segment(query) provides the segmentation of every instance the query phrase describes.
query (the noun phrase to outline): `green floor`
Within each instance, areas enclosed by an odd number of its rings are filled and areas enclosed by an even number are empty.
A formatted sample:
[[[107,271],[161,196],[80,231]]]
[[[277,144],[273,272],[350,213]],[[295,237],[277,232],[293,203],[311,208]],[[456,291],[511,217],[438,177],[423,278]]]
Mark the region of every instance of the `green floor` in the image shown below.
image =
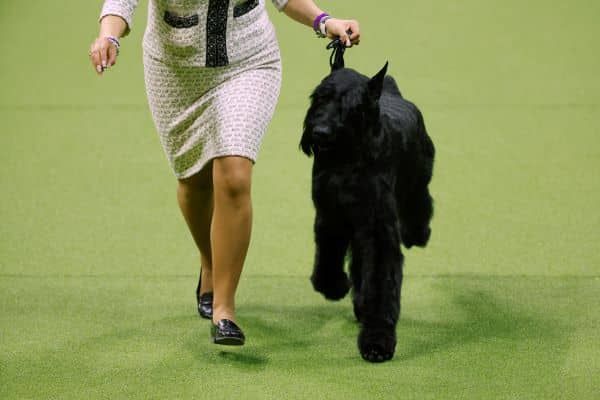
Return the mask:
[[[376,73],[386,60],[405,95],[420,105],[438,152],[432,191],[437,202],[430,247],[407,252],[398,348],[393,362],[373,366],[361,360],[356,349],[357,329],[348,299],[332,304],[313,291],[308,280],[313,254],[310,191],[310,162],[297,149],[308,93],[327,71],[328,54],[309,29],[292,23],[268,5],[278,32],[284,61],[284,81],[279,104],[255,169],[253,194],[255,215],[252,243],[238,297],[238,317],[250,340],[244,348],[224,351],[208,343],[208,323],[196,318],[193,295],[197,274],[197,257],[174,198],[175,183],[159,144],[145,101],[140,50],[147,1],[137,11],[132,35],[124,40],[118,66],[100,79],[87,64],[87,49],[94,36],[100,2],[65,0],[59,3],[0,1],[0,399],[51,398],[371,399],[598,399],[600,392],[600,306],[600,211],[600,2],[580,0],[555,6],[545,1],[384,2],[393,6],[355,0],[319,2],[333,14],[359,18],[364,35],[360,46],[347,52],[347,64],[366,73]]]

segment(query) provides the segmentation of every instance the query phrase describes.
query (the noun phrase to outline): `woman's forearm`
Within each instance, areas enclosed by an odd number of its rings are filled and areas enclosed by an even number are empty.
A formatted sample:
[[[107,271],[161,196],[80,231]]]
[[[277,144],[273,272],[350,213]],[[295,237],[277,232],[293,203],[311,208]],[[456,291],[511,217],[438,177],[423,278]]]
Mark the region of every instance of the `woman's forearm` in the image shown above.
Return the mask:
[[[311,0],[289,0],[283,11],[286,15],[296,21],[308,26],[312,27],[315,18],[324,12]]]
[[[100,24],[100,30],[99,37],[103,37],[112,36],[120,38],[127,32],[128,28],[126,21],[122,18],[118,16],[114,15],[106,15],[101,19]]]

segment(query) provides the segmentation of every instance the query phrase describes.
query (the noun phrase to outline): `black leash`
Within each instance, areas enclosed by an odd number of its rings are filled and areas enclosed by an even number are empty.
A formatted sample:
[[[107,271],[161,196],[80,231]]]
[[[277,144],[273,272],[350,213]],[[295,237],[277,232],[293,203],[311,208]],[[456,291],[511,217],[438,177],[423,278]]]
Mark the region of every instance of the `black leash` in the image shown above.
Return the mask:
[[[330,56],[330,61],[329,61],[332,71],[344,67],[345,65],[343,56],[346,49],[345,43],[342,43],[341,39],[338,37],[331,41],[326,47],[327,51],[333,49],[333,50]],[[347,32],[349,36],[353,33],[350,29]]]
[[[337,70],[335,69],[343,68],[345,64],[343,56],[346,48],[345,44],[343,44],[339,38],[336,38],[327,45],[326,49],[329,50],[333,49],[332,54],[331,52],[329,63],[332,70]]]

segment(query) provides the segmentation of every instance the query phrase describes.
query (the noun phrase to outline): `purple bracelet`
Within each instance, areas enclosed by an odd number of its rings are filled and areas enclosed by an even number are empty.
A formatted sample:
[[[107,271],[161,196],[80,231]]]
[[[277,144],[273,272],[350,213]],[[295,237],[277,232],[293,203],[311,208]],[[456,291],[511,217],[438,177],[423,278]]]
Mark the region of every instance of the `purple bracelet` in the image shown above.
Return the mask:
[[[329,16],[330,15],[326,13],[322,13],[316,17],[313,23],[313,27],[315,31],[316,32],[320,32],[319,25],[323,17]]]
[[[117,37],[113,36],[105,36],[104,38],[106,39],[114,45],[116,49],[117,55],[118,56],[120,52],[120,43]]]

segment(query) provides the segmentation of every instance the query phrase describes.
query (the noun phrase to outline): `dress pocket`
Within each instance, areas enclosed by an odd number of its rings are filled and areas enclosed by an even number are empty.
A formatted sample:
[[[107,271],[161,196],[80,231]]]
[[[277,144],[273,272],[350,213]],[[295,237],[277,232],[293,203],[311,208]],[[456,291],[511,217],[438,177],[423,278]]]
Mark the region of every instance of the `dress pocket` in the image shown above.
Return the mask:
[[[171,55],[186,57],[192,56],[198,54],[200,50],[199,46],[201,42],[200,35],[200,15],[193,13],[180,14],[166,10],[163,16],[163,23],[161,28],[162,32],[160,34],[163,39],[166,51]]]
[[[240,17],[246,14],[255,8],[259,5],[259,0],[247,0],[235,6],[234,5],[233,14],[235,18]]]
[[[187,16],[180,16],[173,13],[169,11],[165,11],[164,17],[163,18],[166,23],[170,26],[177,29],[181,29],[190,28],[199,24],[199,18],[198,14],[194,14]]]

